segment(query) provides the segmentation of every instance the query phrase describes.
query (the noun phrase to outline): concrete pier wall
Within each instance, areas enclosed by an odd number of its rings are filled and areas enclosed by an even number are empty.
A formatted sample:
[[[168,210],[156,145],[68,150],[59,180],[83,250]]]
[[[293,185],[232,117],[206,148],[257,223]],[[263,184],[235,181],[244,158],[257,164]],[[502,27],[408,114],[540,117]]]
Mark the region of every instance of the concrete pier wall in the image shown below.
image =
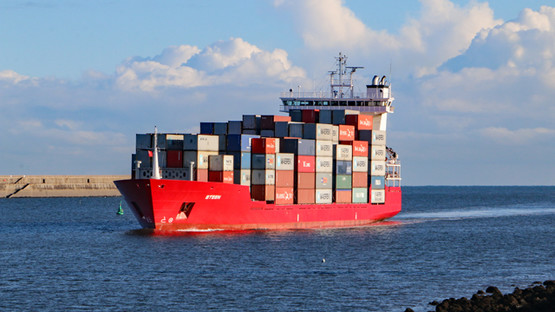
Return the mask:
[[[129,179],[130,175],[77,175],[73,176],[65,175],[51,175],[41,176],[37,175],[27,176],[5,175],[0,177],[0,197],[6,198],[27,197],[76,197],[99,196],[120,196],[119,192],[112,181],[124,179]]]

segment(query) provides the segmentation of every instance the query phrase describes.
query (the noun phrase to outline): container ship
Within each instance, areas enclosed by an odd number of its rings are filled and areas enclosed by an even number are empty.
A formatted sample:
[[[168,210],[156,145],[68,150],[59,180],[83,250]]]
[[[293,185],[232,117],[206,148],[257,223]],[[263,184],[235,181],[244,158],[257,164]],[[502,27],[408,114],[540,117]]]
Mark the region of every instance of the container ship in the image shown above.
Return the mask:
[[[241,120],[224,122],[200,122],[200,133],[158,133],[157,129],[152,133],[136,134],[136,150],[132,157],[132,179],[114,181],[142,228],[164,231],[258,230],[332,228],[364,226],[393,217],[401,211],[401,194],[400,158],[386,143],[387,115],[394,112],[391,86],[385,77],[374,76],[364,93],[355,94],[353,84],[353,75],[360,67],[347,66],[347,57],[340,53],[337,62],[337,69],[330,72],[330,90],[325,92],[302,92],[291,89],[281,94],[280,115],[243,115]]]

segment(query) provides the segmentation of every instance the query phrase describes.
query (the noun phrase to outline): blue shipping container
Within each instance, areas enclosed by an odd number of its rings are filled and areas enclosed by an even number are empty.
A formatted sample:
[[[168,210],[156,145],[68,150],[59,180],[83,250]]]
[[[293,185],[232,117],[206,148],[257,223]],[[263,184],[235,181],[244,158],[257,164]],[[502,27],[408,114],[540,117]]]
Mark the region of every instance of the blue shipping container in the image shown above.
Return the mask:
[[[385,187],[385,177],[383,176],[370,176],[371,184],[372,189],[384,189]]]
[[[229,152],[227,153],[234,156],[234,169],[250,169],[251,167],[251,153],[247,152],[233,152],[229,153]]]
[[[235,134],[231,134],[227,136],[227,149],[225,149],[229,152],[250,152],[251,150],[251,139],[254,138],[258,138],[261,136],[257,135],[249,135],[245,134],[239,135]]]
[[[352,161],[342,161],[336,160],[334,166],[336,175],[348,175],[352,174]]]
[[[201,122],[200,125],[200,134],[215,134],[213,133],[214,129],[214,123],[210,122]]]

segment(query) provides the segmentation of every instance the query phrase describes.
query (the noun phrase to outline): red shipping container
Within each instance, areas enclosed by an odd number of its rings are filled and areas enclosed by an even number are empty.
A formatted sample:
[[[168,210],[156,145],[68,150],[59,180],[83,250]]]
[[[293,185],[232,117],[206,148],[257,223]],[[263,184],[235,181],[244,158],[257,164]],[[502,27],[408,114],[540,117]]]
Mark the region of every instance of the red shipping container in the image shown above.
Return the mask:
[[[316,157],[314,156],[309,156],[297,155],[299,156],[295,156],[296,160],[296,166],[295,168],[297,172],[315,172],[315,163]]]
[[[318,122],[319,110],[302,110],[302,122],[309,123],[316,123]]]
[[[276,139],[274,138],[253,138],[252,137],[251,142],[252,148],[251,146],[252,153],[261,154],[275,154],[276,148]]]
[[[338,125],[339,135],[339,141],[353,141],[355,138],[355,127],[351,125]]]
[[[276,170],[275,173],[275,183],[276,187],[292,187],[294,186],[294,182],[295,172],[292,170]]]
[[[355,188],[364,188],[368,187],[368,182],[369,176],[367,172],[352,172],[352,187]]]
[[[299,189],[315,189],[316,183],[316,173],[309,173],[300,172],[296,173],[296,188]]]
[[[298,189],[296,192],[296,203],[299,204],[314,204],[315,202],[315,193],[316,193],[315,189]]]
[[[288,122],[292,121],[290,116],[270,115],[262,115],[260,121],[260,123],[261,129],[270,130],[274,130],[274,126],[275,122],[284,121]]]
[[[226,183],[233,184],[234,179],[233,178],[233,171],[209,171],[208,176],[208,181],[213,182],[221,182]]]
[[[251,195],[252,199],[262,201],[273,201],[275,197],[275,186],[273,185],[252,185],[251,188]]]
[[[373,116],[369,115],[364,115],[360,114],[358,115],[346,115],[345,118],[345,124],[355,126],[356,131],[357,130],[372,130],[373,126]]]
[[[339,143],[341,144],[350,145],[353,147],[352,150],[352,156],[368,156],[369,154],[369,145],[367,141],[363,141],[355,140],[353,141],[340,141]]]
[[[275,190],[275,204],[294,204],[294,198],[293,187],[276,187]]]
[[[196,169],[196,181],[208,182],[208,169]]]
[[[166,164],[167,168],[182,168],[183,166],[183,151],[179,150],[167,150],[166,153]]]
[[[352,194],[351,190],[337,190],[333,193],[335,193],[335,202],[338,203],[352,203]]]

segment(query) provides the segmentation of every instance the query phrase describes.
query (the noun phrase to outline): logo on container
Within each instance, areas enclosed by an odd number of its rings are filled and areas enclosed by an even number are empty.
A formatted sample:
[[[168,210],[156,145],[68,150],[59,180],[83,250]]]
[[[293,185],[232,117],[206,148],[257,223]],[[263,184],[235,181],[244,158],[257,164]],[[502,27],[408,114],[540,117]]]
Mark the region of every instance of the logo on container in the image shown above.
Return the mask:
[[[205,199],[208,200],[217,200],[221,199],[221,195],[206,195]]]

